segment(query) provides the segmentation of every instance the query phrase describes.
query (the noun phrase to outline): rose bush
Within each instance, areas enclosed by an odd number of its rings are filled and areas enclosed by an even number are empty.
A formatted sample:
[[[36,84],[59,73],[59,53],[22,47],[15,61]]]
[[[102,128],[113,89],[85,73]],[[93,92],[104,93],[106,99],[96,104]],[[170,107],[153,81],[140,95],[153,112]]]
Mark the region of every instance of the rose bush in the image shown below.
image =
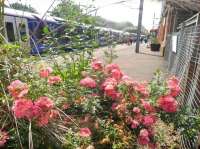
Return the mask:
[[[2,146],[13,149],[18,148],[31,148],[31,146],[40,149],[52,148],[57,149],[87,149],[91,148],[100,149],[106,149],[110,148],[115,149],[152,148],[162,148],[163,140],[157,130],[158,125],[163,121],[167,124],[172,123],[175,130],[179,130],[182,136],[183,134],[190,139],[194,139],[198,134],[198,130],[200,127],[200,119],[198,116],[189,114],[188,107],[184,107],[178,103],[179,97],[181,90],[178,78],[173,76],[166,80],[162,79],[157,72],[151,82],[137,82],[124,74],[117,64],[106,64],[96,59],[85,59],[81,54],[79,58],[72,63],[65,65],[42,66],[37,72],[30,71],[25,73],[17,73],[17,75],[13,75],[9,83],[2,84],[0,100],[1,99],[0,105],[2,118],[0,118],[1,129],[0,134],[0,147]]]

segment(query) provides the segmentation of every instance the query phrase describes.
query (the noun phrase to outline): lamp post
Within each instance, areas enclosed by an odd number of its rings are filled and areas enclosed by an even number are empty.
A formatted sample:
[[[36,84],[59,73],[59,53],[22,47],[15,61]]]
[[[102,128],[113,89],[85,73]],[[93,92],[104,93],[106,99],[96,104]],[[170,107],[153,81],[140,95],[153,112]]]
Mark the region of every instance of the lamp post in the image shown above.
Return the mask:
[[[138,21],[137,37],[136,48],[135,52],[138,53],[139,53],[140,41],[141,32],[142,24],[143,9],[144,0],[140,0],[139,14]]]

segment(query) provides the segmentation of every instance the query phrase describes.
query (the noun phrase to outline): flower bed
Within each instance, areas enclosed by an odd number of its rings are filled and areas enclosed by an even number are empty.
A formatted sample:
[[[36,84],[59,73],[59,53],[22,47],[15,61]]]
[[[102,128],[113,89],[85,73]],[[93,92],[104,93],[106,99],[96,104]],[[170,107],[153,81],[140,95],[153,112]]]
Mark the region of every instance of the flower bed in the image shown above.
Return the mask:
[[[193,139],[197,136],[200,125],[200,119],[198,115],[190,113],[191,109],[178,104],[179,96],[181,89],[179,86],[179,81],[174,75],[166,80],[162,78],[161,72],[157,72],[151,82],[138,82],[133,80],[122,72],[117,64],[110,64],[104,65],[101,61],[94,59],[90,61],[82,58],[78,59],[74,63],[63,66],[54,65],[54,67],[44,66],[40,68],[39,73],[29,72],[28,74],[20,73],[17,75],[13,75],[12,80],[7,87],[2,83],[2,93],[0,106],[2,118],[0,120],[1,127],[0,136],[0,146],[14,149],[23,148],[31,148],[78,149],[112,149],[155,148],[168,148],[175,147],[179,148],[179,135],[184,135],[189,139]],[[169,137],[174,138],[170,144],[168,142]]]

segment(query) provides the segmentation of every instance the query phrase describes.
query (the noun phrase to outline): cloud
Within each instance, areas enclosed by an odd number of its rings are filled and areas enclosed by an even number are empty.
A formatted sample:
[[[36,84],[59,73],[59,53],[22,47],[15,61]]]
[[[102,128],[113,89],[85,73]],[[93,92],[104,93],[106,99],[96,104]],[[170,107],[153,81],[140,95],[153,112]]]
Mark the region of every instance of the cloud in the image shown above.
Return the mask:
[[[86,5],[88,5],[92,4],[100,8],[97,14],[105,18],[110,20],[119,22],[124,21],[129,21],[133,23],[135,25],[137,25],[138,19],[138,9],[130,9],[133,8],[138,8],[139,6],[139,0],[126,0],[127,2],[123,4],[111,4],[113,3],[121,1],[122,0],[94,0],[96,1],[88,0],[75,0],[75,2]],[[156,14],[156,18],[160,17],[161,11],[161,2],[158,2],[150,0],[145,0],[144,5],[143,20],[143,24],[147,29],[151,29],[153,25],[153,21],[154,13]],[[40,13],[45,13],[51,4],[53,0],[21,0],[22,4],[27,4],[32,6]],[[19,0],[9,0],[10,3],[18,1],[19,3]],[[158,24],[159,19],[155,20],[155,24]],[[56,5],[59,1],[57,0],[53,7],[57,6]]]

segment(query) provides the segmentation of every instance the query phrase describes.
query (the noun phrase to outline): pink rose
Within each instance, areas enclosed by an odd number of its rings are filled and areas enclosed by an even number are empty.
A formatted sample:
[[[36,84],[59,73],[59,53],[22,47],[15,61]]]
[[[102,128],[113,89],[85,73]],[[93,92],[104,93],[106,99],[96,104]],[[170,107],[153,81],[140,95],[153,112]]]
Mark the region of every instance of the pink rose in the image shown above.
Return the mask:
[[[80,85],[81,85],[88,88],[95,88],[96,87],[96,83],[95,80],[91,79],[93,78],[87,77],[85,78],[80,81]]]
[[[173,97],[169,95],[165,96],[163,96],[159,98],[157,102],[159,107],[166,112],[173,113],[177,111],[178,104],[174,97]]]
[[[137,107],[134,107],[133,110],[133,112],[137,114],[141,112],[141,109]]]
[[[146,101],[143,99],[141,99],[141,101],[142,105],[147,112],[152,113],[150,112],[155,112],[155,108],[149,103],[151,102]]]
[[[143,119],[143,125],[144,125],[148,127],[148,126],[152,126],[156,121],[156,120],[155,116],[151,115],[146,115],[148,116],[144,116]]]
[[[9,138],[8,133],[0,130],[0,147],[4,147],[5,144]]]
[[[104,90],[107,85],[111,85],[115,87],[117,86],[117,80],[113,78],[107,78],[103,83],[101,86],[101,89]]]
[[[16,80],[12,82],[11,83],[8,87],[7,86],[9,92],[12,96],[14,99],[22,98],[23,97],[27,94],[28,94],[28,89],[29,91],[28,86],[27,84],[20,81],[21,80]]]
[[[130,102],[135,103],[137,99],[137,97],[135,96],[131,96],[130,98]]]
[[[31,119],[37,114],[36,110],[32,101],[27,99],[19,99],[15,101],[13,106],[12,109],[16,118],[20,118]],[[39,114],[39,110],[38,108],[38,112]]]
[[[149,138],[149,134],[147,130],[146,129],[142,129],[142,131],[141,129],[138,137],[138,143],[141,145],[145,145],[149,144],[150,140]]]
[[[113,112],[114,111],[117,109],[118,104],[117,103],[113,103],[111,108]]]
[[[48,79],[48,84],[52,85],[55,84],[59,83],[63,80],[59,77],[61,76],[50,76]]]
[[[134,129],[138,127],[139,126],[139,122],[135,120],[132,120],[131,124],[131,128]]]
[[[135,84],[134,83],[134,82],[129,76],[125,75],[123,75],[121,79],[121,83],[123,83],[127,85],[128,86]]]
[[[179,80],[175,77],[170,78],[167,82],[168,87],[170,90],[170,95],[174,97],[178,96],[180,94],[181,90],[180,86],[179,85]]]
[[[62,109],[64,110],[68,110],[66,109],[70,108],[70,104],[66,103],[64,105],[63,103]]]
[[[35,101],[35,105],[41,108],[43,112],[44,111],[47,111],[53,108],[54,107],[54,103],[53,102],[50,98],[46,97],[39,97],[38,100]]]
[[[54,70],[50,67],[45,68],[47,69],[41,69],[39,73],[40,77],[43,78],[47,78],[53,71]]]
[[[89,128],[81,128],[79,134],[81,137],[90,137],[92,133],[91,132]]]
[[[142,123],[143,119],[143,115],[140,113],[139,113],[134,116],[135,120],[136,120],[140,123]]]
[[[39,116],[37,120],[37,124],[39,127],[43,127],[47,125],[49,123],[50,117],[50,111],[48,112],[44,112]]]
[[[95,61],[92,61],[91,66],[93,70],[98,71],[103,69],[102,62],[97,60],[93,60]]]
[[[112,85],[107,85],[104,90],[106,95],[107,96],[112,98],[113,99],[119,98],[120,94],[116,91],[114,86]]]
[[[128,116],[125,117],[125,121],[127,124],[131,124],[133,120],[132,117]]]
[[[134,86],[135,90],[135,91],[139,92],[141,94],[146,97],[149,96],[149,91],[146,84],[144,83],[135,83],[135,88]]]
[[[117,80],[120,80],[121,79],[123,75],[120,70],[116,69],[113,69],[111,72],[112,79],[113,78]]]
[[[105,72],[108,73],[109,73],[114,69],[120,70],[119,66],[116,64],[108,64],[105,68]]]
[[[52,119],[56,119],[60,114],[58,110],[50,110],[50,113],[49,118]]]

